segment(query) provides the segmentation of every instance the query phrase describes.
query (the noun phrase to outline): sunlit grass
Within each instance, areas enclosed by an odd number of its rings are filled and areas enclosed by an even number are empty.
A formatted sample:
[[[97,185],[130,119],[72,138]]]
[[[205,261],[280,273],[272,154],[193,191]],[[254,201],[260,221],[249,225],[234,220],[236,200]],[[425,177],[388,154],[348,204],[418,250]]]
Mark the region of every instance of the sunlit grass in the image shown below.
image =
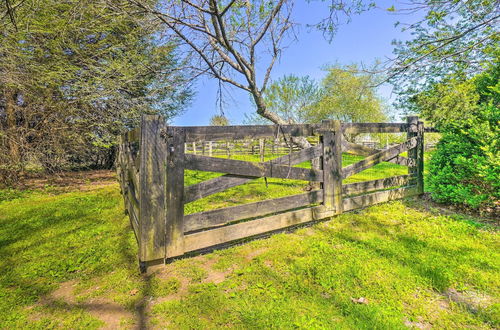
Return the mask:
[[[117,185],[87,191],[58,193],[47,190],[28,192],[2,191],[3,200],[0,204],[0,329],[36,328],[97,328],[110,323],[97,312],[101,310],[120,318],[117,325],[127,328],[147,325],[162,328],[217,328],[225,327],[248,328],[370,328],[393,329],[409,327],[458,328],[500,328],[500,243],[496,228],[481,224],[473,217],[433,209],[420,200],[396,201],[339,216],[311,227],[276,235],[200,256],[179,260],[160,268],[156,274],[145,276],[139,275],[136,257],[137,245],[125,214]],[[190,204],[186,208],[188,213],[302,192],[304,183],[269,178],[267,187],[262,178],[253,182]],[[406,173],[407,168],[384,162],[351,180],[374,179]],[[219,175],[212,173],[186,172],[186,185]],[[349,156],[344,158],[344,166],[361,158]],[[453,298],[450,292],[456,292],[462,300]],[[365,303],[354,302],[363,296]],[[67,285],[71,290],[60,292]]]

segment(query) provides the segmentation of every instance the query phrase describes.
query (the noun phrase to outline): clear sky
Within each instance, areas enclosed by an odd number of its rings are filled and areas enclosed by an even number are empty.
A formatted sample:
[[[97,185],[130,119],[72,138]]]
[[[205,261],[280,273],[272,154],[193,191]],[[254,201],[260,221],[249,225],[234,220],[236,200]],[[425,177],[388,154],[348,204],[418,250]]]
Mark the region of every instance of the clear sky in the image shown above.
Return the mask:
[[[401,32],[401,28],[394,26],[397,21],[412,22],[414,17],[395,15],[385,10],[393,5],[395,1],[377,1],[378,7],[362,14],[354,16],[349,24],[342,25],[332,42],[328,42],[319,31],[307,28],[304,24],[315,22],[327,15],[323,4],[308,4],[298,1],[294,9],[295,20],[302,25],[297,41],[283,52],[280,62],[275,65],[271,77],[275,79],[287,74],[308,75],[315,79],[319,82],[324,76],[323,66],[336,63],[347,64],[355,62],[372,63],[377,59],[384,59],[392,56],[393,47],[391,43],[394,39],[403,40],[407,39],[409,35]],[[214,78],[205,77],[199,79],[194,86],[195,96],[191,105],[184,114],[174,119],[173,125],[208,125],[210,117],[220,112],[216,102],[216,96],[218,83]],[[230,97],[225,98],[224,114],[229,118],[231,124],[241,124],[244,119],[244,113],[255,112],[248,93],[234,88],[229,88]],[[392,99],[391,86],[385,85],[378,88],[378,94],[383,98],[388,100]]]

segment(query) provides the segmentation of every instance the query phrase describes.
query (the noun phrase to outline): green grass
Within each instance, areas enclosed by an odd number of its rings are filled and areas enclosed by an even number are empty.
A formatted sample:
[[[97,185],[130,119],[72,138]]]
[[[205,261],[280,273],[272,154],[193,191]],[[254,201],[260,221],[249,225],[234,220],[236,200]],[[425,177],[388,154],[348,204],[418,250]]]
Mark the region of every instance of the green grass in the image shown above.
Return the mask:
[[[267,186],[265,178],[260,178],[252,181],[244,185],[235,187],[222,192],[196,201],[185,206],[185,214],[188,214],[207,210],[236,205],[249,202],[281,197],[289,195],[302,193],[307,182],[294,180],[267,178]],[[374,180],[397,175],[407,174],[407,167],[384,162],[348,178],[344,183],[350,183],[368,180]],[[219,173],[192,171],[187,170],[185,174],[185,184],[190,185],[223,175]],[[363,159],[363,157],[343,154],[343,167]],[[250,161],[260,161],[259,155],[253,156],[233,156],[232,159],[236,159]],[[308,168],[312,167],[310,162],[305,162],[297,166]],[[266,161],[272,157],[267,157]]]
[[[500,328],[500,244],[496,228],[482,224],[472,217],[435,209],[416,199],[396,201],[349,213],[315,225],[200,256],[179,260],[158,269],[154,275],[139,275],[136,261],[137,245],[126,218],[117,184],[88,191],[59,193],[55,190],[26,192],[4,191],[0,193],[0,241],[0,328],[80,328],[152,326],[163,328],[218,328],[225,327],[248,328],[373,328],[390,329],[425,326],[440,328]],[[187,205],[185,211],[190,212],[301,192],[303,183],[269,179],[267,188],[263,179]],[[351,180],[374,179],[406,172],[404,167],[383,163]],[[187,173],[186,182],[190,184],[218,175],[209,173]],[[344,158],[344,164],[354,162],[356,158]],[[361,297],[367,300],[366,304],[353,302]]]

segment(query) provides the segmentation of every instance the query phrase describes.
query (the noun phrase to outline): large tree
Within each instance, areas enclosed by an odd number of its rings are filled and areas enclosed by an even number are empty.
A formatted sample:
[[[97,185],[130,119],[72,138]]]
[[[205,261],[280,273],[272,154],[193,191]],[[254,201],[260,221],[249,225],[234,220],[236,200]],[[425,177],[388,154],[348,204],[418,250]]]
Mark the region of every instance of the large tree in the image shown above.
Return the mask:
[[[264,101],[268,109],[277,114],[288,123],[306,123],[308,120],[308,110],[318,102],[321,96],[321,88],[315,80],[308,76],[301,77],[293,75],[286,75],[272,82],[264,93]],[[273,123],[268,120],[260,116],[256,113],[246,114],[246,121],[255,124],[268,124]]]
[[[327,76],[322,80],[321,87],[321,96],[318,101],[313,106],[306,108],[303,115],[310,122],[319,122],[324,119],[334,119],[346,122],[381,122],[387,120],[387,116],[382,99],[376,93],[374,87],[377,82],[377,77],[371,74],[359,72],[358,67],[354,65],[342,67],[344,66],[335,65],[327,68]]]
[[[115,9],[126,5],[125,1],[115,1],[111,4],[104,0],[62,1],[51,0],[23,1],[6,0],[0,3],[0,118],[2,146],[7,146],[2,152],[2,165],[9,164],[21,167],[28,162],[34,161],[49,169],[56,168],[65,163],[79,163],[91,157],[93,153],[113,145],[116,134],[137,122],[141,113],[160,113],[170,118],[181,111],[190,94],[185,87],[187,78],[176,55],[176,45],[169,40],[158,39],[158,29],[144,14],[124,15]]]
[[[166,31],[180,39],[192,52],[192,68],[202,74],[207,74],[228,84],[249,92],[254,102],[258,114],[276,124],[288,124],[288,121],[269,108],[263,95],[270,80],[273,67],[287,44],[293,40],[295,23],[292,19],[294,0],[283,0],[271,1],[265,0],[247,1],[225,0],[186,0],[172,1],[162,0],[158,6],[152,6],[137,0],[128,0],[139,8],[154,15],[167,27]],[[331,0],[329,5],[332,13],[323,25],[328,30],[333,32],[339,12],[348,14],[363,7],[362,1]],[[298,144],[303,147],[309,146],[307,139],[293,139]]]
[[[355,65],[345,66],[335,65],[326,68],[326,75],[319,84],[308,76],[300,77],[293,75],[289,75],[272,82],[264,94],[264,99],[268,107],[290,123],[319,123],[323,120],[328,119],[340,120],[346,122],[379,122],[387,120],[387,115],[383,100],[377,95],[375,89],[378,79],[375,75],[361,72]],[[248,114],[247,121],[253,123],[263,123],[262,119],[257,116]]]

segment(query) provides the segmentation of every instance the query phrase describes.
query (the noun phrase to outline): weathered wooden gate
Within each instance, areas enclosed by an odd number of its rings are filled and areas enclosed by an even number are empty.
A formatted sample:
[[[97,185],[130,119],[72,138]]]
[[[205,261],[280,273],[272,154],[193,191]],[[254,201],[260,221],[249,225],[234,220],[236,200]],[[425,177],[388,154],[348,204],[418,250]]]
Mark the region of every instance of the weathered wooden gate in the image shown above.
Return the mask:
[[[320,124],[242,126],[170,127],[159,116],[144,116],[139,127],[122,136],[120,140],[117,169],[125,204],[139,247],[139,258],[142,269],[190,252],[316,220],[324,219],[343,212],[391,200],[423,193],[423,147],[424,125],[415,117],[408,117],[407,123],[342,123],[338,121],[325,121]],[[252,162],[203,156],[185,153],[185,143],[207,140],[214,141],[221,140],[274,137],[281,135],[289,137],[319,136],[320,144],[265,162]],[[260,177],[269,177],[320,182],[319,189],[296,195],[197,213],[184,215],[184,204],[248,182]],[[373,149],[349,142],[344,138],[344,134],[367,133],[395,133],[406,132],[408,139],[404,143],[382,150]],[[409,166],[408,174],[381,179],[343,185],[342,180],[382,162],[389,162]],[[221,176],[190,186],[184,187],[184,169],[225,173]],[[342,152],[366,156],[363,160],[342,168]],[[322,169],[301,168],[293,166],[320,157]],[[399,156],[407,151],[408,157]]]

